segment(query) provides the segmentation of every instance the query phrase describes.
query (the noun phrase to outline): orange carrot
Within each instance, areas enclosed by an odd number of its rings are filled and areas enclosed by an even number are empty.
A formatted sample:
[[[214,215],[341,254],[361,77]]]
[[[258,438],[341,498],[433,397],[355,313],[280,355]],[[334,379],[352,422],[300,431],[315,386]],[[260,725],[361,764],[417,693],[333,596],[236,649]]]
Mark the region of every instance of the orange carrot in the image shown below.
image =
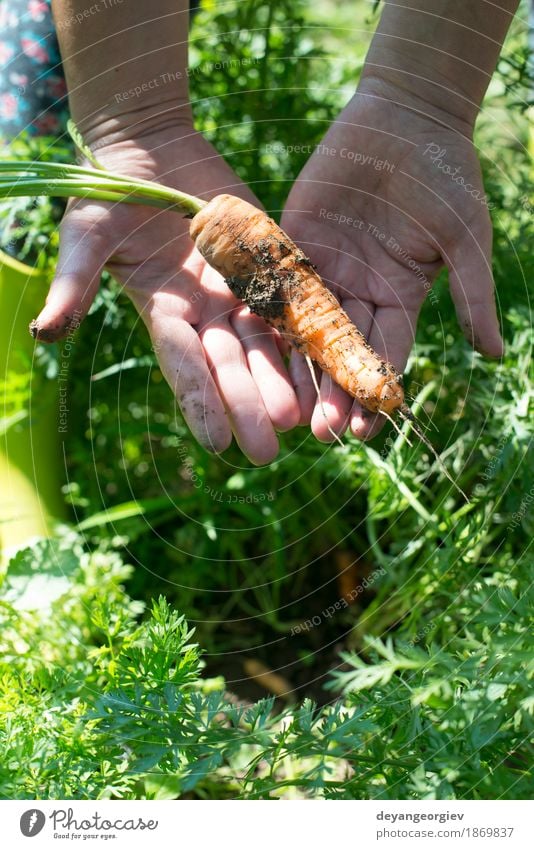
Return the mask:
[[[271,325],[297,350],[313,359],[340,386],[368,410],[389,415],[404,406],[404,395],[401,377],[392,366],[375,353],[341,307],[334,295],[323,283],[310,261],[274,221],[263,212],[245,201],[230,195],[221,195],[214,198],[195,215],[191,223],[190,232],[200,252],[211,265],[224,276],[234,294]]]

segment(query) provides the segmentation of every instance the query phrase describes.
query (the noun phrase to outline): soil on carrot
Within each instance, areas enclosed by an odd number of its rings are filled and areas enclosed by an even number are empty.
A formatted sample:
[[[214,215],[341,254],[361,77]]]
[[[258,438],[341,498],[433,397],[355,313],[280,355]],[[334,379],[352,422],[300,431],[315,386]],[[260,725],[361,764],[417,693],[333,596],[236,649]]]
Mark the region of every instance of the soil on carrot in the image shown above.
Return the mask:
[[[259,239],[257,244],[251,246],[242,239],[237,240],[236,245],[239,250],[248,254],[251,267],[255,267],[256,271],[247,278],[229,277],[226,281],[233,294],[248,305],[251,311],[270,322],[283,318],[286,305],[296,296],[292,293],[298,289],[296,272],[280,266],[280,260],[294,253],[294,263],[316,270],[310,259],[294,246],[278,237]],[[298,340],[292,340],[293,347],[299,348]]]
[[[284,297],[284,282],[280,272],[271,272],[260,276],[254,275],[249,280],[233,277],[226,280],[228,286],[235,296],[246,303],[252,312],[268,321],[273,319],[282,318],[287,301]]]

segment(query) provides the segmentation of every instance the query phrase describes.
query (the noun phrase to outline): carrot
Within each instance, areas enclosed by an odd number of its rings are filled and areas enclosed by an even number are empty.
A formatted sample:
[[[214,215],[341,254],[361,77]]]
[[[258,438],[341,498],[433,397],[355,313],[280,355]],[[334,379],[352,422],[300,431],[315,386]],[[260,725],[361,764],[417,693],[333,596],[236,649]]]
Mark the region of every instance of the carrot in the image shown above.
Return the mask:
[[[190,233],[198,249],[210,265],[222,274],[233,293],[280,333],[294,348],[312,359],[340,386],[368,410],[389,415],[401,408],[405,402],[401,376],[370,347],[361,333],[350,320],[331,291],[325,286],[310,261],[273,220],[250,203],[230,195],[219,195],[213,199],[194,216],[190,226]]]

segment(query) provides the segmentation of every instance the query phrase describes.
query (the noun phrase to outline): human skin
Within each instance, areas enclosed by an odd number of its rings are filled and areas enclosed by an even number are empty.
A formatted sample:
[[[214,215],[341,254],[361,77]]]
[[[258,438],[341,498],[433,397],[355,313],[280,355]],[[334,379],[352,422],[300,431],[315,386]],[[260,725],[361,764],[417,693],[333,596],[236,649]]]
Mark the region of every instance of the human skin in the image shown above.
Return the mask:
[[[282,224],[305,249],[374,348],[402,371],[413,341],[416,320],[427,290],[406,263],[412,260],[430,282],[446,263],[461,325],[469,339],[486,354],[500,356],[502,343],[495,309],[491,271],[491,224],[486,207],[431,159],[430,144],[445,150],[446,168],[459,168],[466,184],[483,197],[480,171],[472,140],[474,122],[517,1],[410,0],[410,6],[388,2],[370,49],[358,91],[327,133],[323,143],[334,150],[356,149],[394,168],[356,167],[348,158],[313,154],[290,194]],[[310,421],[318,439],[332,439],[304,364],[294,355],[288,379],[276,336],[237,302],[221,278],[204,263],[187,236],[187,223],[171,213],[73,200],[62,223],[59,266],[38,326],[42,335],[61,334],[75,310],[84,315],[94,298],[103,266],[109,269],[135,304],[150,333],[159,362],[196,439],[211,451],[224,451],[234,433],[244,453],[255,463],[269,462],[278,452],[276,433]],[[52,5],[66,73],[72,116],[104,165],[132,176],[154,179],[207,199],[224,190],[258,203],[208,143],[194,131],[187,84],[187,2],[158,0],[148,5],[107,0],[97,13],[87,13],[87,0],[54,0]],[[341,434],[348,425],[360,439],[374,436],[380,425],[323,375],[320,398],[331,428]],[[324,208],[361,221],[364,229],[356,231],[323,218]],[[387,249],[392,235],[401,249]]]
[[[492,228],[473,139],[474,124],[517,4],[516,0],[474,0],[389,0],[369,50],[357,92],[331,127],[295,182],[287,202],[281,225],[309,255],[373,348],[402,372],[413,343],[418,314],[434,279],[443,266],[448,267],[451,292],[462,331],[477,350],[488,356],[501,357],[503,346],[496,309],[491,263]],[[332,430],[341,435],[348,426],[359,439],[372,438],[384,424],[383,417],[368,414],[325,375],[321,377],[320,405],[305,364],[296,352],[292,356],[291,369],[301,408],[301,423],[311,422],[315,435],[326,442],[332,439],[323,411]],[[349,158],[349,151],[360,156],[360,165]]]
[[[270,462],[278,452],[277,432],[293,428],[299,420],[299,407],[284,364],[276,336],[236,300],[220,276],[209,267],[195,249],[188,235],[189,222],[174,213],[130,206],[71,201],[62,223],[58,269],[44,310],[36,322],[41,336],[61,335],[74,311],[85,315],[97,291],[102,267],[106,267],[124,288],[148,328],[159,363],[195,438],[207,449],[218,453],[228,447],[233,432],[243,452],[256,464]],[[152,4],[133,3],[112,5],[76,22],[88,7],[85,0],[55,0],[53,11],[66,74],[72,117],[104,166],[135,177],[156,180],[206,199],[225,191],[258,203],[215,150],[194,130],[187,86],[187,51],[188,7],[184,1],[156,0]],[[128,90],[138,88],[131,97]]]

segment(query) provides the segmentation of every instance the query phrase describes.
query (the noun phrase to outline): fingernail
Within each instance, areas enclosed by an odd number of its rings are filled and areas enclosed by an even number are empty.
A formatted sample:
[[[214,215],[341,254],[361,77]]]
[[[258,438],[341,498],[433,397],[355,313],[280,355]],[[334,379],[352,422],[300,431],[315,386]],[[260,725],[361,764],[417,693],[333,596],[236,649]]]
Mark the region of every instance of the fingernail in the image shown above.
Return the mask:
[[[59,317],[59,320],[52,322],[46,320],[46,306],[38,317],[31,322],[29,326],[29,331],[33,338],[48,343],[56,342],[68,334],[76,330],[80,324],[80,320],[75,316],[66,313]]]

